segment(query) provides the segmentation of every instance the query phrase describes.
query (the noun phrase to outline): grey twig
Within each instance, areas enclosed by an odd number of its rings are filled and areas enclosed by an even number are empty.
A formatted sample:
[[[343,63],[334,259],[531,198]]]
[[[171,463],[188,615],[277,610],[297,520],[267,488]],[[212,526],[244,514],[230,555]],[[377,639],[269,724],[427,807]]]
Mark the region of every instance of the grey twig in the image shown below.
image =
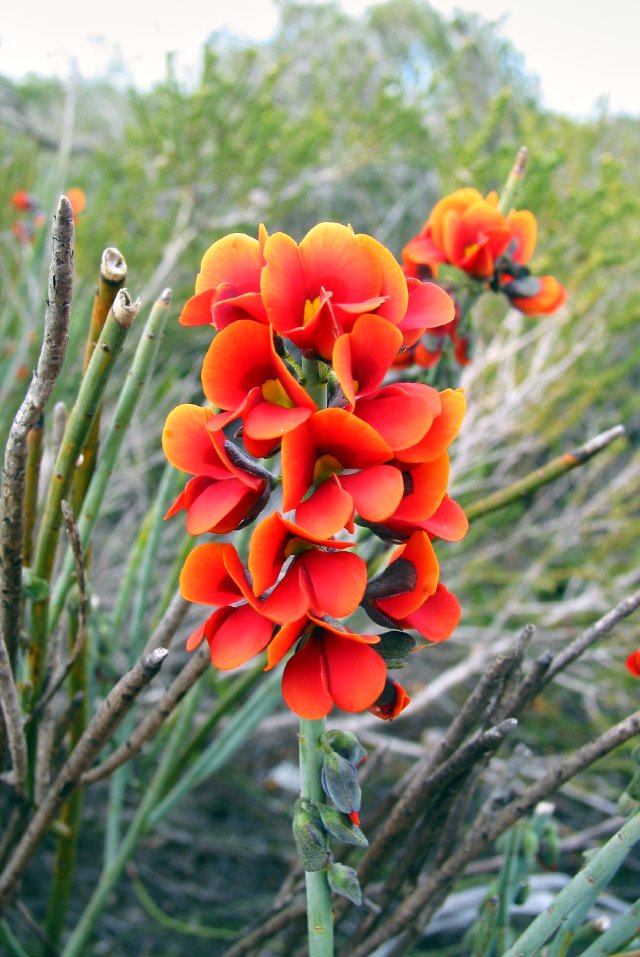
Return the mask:
[[[144,652],[148,654],[157,647],[168,647],[191,604],[183,598],[177,589],[162,618],[147,641]]]
[[[63,801],[76,786],[84,770],[91,764],[108,738],[133,704],[136,697],[158,672],[168,653],[167,649],[158,649],[144,657],[120,679],[100,706],[55,780],[23,835],[6,867],[0,876],[0,912],[6,907],[16,886],[26,866]]]
[[[169,716],[187,692],[210,666],[210,657],[208,645],[204,644],[193,655],[153,709],[148,712],[127,740],[114,751],[106,760],[83,774],[82,784],[91,784],[107,776],[139,752],[143,746],[153,735]]]
[[[600,638],[609,633],[621,620],[630,615],[640,606],[640,590],[624,599],[572,642],[559,654],[555,657],[544,678],[543,686],[549,683],[559,672],[563,670]]]
[[[26,395],[13,421],[6,444],[0,505],[0,570],[1,576],[0,631],[12,662],[16,653],[21,617],[21,575],[23,548],[23,510],[28,433],[38,422],[62,368],[67,343],[73,283],[73,259],[74,237],[73,210],[67,198],[62,195],[54,216],[52,236],[52,258],[49,275],[47,306],[44,321],[44,336],[38,363]]]
[[[390,847],[396,846],[399,837],[414,824],[416,816],[431,799],[464,773],[486,754],[497,749],[507,734],[517,726],[516,719],[508,719],[496,726],[478,734],[455,752],[429,776],[415,779],[413,787],[399,800],[393,814],[382,824],[361,862],[359,869],[359,877],[363,883]]]

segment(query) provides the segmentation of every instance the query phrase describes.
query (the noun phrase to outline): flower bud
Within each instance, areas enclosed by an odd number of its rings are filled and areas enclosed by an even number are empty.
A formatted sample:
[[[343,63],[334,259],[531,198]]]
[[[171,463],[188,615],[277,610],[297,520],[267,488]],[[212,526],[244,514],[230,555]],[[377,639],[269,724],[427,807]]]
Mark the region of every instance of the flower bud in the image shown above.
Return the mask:
[[[351,820],[349,816],[342,813],[337,809],[325,804],[320,804],[318,809],[324,828],[338,841],[360,847],[368,847],[368,841],[366,837],[359,827]]]
[[[327,870],[328,881],[331,888],[335,893],[347,897],[353,904],[360,905],[362,902],[362,894],[356,872],[353,868],[337,863],[331,863]]]
[[[411,700],[403,687],[397,682],[387,677],[385,686],[381,695],[368,710],[377,717],[386,720],[391,720],[395,718],[407,707]]]
[[[345,731],[338,729],[332,729],[324,733],[321,740],[324,746],[333,750],[355,766],[358,765],[366,759],[367,753],[356,737],[352,732]]]
[[[322,771],[322,785],[324,790],[339,810],[346,814],[359,810],[361,803],[361,790],[358,782],[356,769],[353,764],[331,749],[325,755]]]
[[[316,871],[322,869],[327,863],[329,852],[320,814],[314,807],[302,801],[298,801],[295,809],[292,826],[294,838],[299,860],[305,871]]]

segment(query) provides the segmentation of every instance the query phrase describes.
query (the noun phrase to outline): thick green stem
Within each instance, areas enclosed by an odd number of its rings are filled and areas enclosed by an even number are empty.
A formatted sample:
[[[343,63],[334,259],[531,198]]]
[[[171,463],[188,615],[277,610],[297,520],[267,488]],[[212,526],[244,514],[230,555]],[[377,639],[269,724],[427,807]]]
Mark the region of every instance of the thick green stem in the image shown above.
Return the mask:
[[[333,916],[330,890],[325,869],[305,872],[307,899],[307,917],[309,952],[309,957],[331,957],[333,953]],[[320,740],[325,730],[325,719],[313,720],[301,719],[299,736],[300,788],[301,798],[315,804],[323,802],[321,778],[324,751]]]
[[[540,914],[504,955],[504,957],[534,957],[540,953],[544,943],[567,919],[576,906],[579,906],[585,894],[591,894],[595,888],[602,890],[607,884],[615,870],[622,862],[636,842],[640,841],[640,814],[636,814],[594,855],[576,876],[557,896],[551,905]]]

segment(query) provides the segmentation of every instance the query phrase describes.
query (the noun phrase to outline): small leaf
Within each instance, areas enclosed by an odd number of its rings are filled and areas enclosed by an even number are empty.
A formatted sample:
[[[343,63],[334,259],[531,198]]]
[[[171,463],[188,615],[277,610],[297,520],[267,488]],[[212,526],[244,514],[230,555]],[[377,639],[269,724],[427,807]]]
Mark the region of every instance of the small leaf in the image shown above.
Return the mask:
[[[361,801],[361,792],[357,777],[357,773],[353,764],[331,749],[325,755],[322,771],[322,785],[324,790],[339,810],[347,814],[360,809]]]
[[[353,868],[337,863],[331,863],[327,870],[328,881],[331,888],[335,893],[346,897],[353,903],[360,906],[362,902],[362,894],[356,872]]]
[[[337,729],[331,729],[322,735],[322,741],[323,745],[335,751],[356,767],[367,757],[367,753],[354,733]]]
[[[328,805],[320,804],[318,809],[324,828],[338,841],[360,847],[368,847],[368,841],[361,829],[354,824],[347,815]]]
[[[317,871],[322,869],[327,863],[329,852],[325,833],[319,813],[315,808],[303,802],[299,801],[296,806],[292,825],[293,833],[299,860],[305,871]]]

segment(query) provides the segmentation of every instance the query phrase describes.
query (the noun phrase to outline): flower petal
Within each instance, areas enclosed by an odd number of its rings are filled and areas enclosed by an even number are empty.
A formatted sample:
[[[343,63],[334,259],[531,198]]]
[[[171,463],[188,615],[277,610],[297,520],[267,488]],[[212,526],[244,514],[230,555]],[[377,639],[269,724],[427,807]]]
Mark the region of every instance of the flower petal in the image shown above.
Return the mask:
[[[396,467],[385,465],[378,465],[363,470],[357,473],[340,476],[339,482],[352,497],[357,514],[366,521],[379,522],[391,515],[401,503],[404,490],[404,486],[401,472]]]
[[[306,578],[311,610],[320,617],[326,614],[336,618],[343,618],[355,611],[363,597],[367,582],[367,568],[365,562],[357,555],[346,552],[329,552],[318,549],[311,549],[295,560],[302,566]]]
[[[461,614],[460,605],[455,595],[447,590],[443,585],[439,584],[435,593],[425,601],[423,605],[405,618],[403,624],[416,630],[426,639],[433,642],[438,642],[448,639],[458,624]]]
[[[315,720],[326,716],[332,708],[333,700],[329,691],[327,669],[321,641],[309,640],[294,654],[287,664],[283,673],[282,686],[283,698],[290,709],[302,718]]]
[[[386,679],[386,663],[376,651],[364,644],[326,633],[323,637],[324,652],[328,669],[328,681],[330,694],[337,706],[346,712],[360,712],[368,709],[383,691]]]
[[[248,604],[234,609],[212,636],[210,640],[211,660],[215,667],[221,670],[228,670],[242,665],[267,647],[273,633],[273,623],[264,617]]]

